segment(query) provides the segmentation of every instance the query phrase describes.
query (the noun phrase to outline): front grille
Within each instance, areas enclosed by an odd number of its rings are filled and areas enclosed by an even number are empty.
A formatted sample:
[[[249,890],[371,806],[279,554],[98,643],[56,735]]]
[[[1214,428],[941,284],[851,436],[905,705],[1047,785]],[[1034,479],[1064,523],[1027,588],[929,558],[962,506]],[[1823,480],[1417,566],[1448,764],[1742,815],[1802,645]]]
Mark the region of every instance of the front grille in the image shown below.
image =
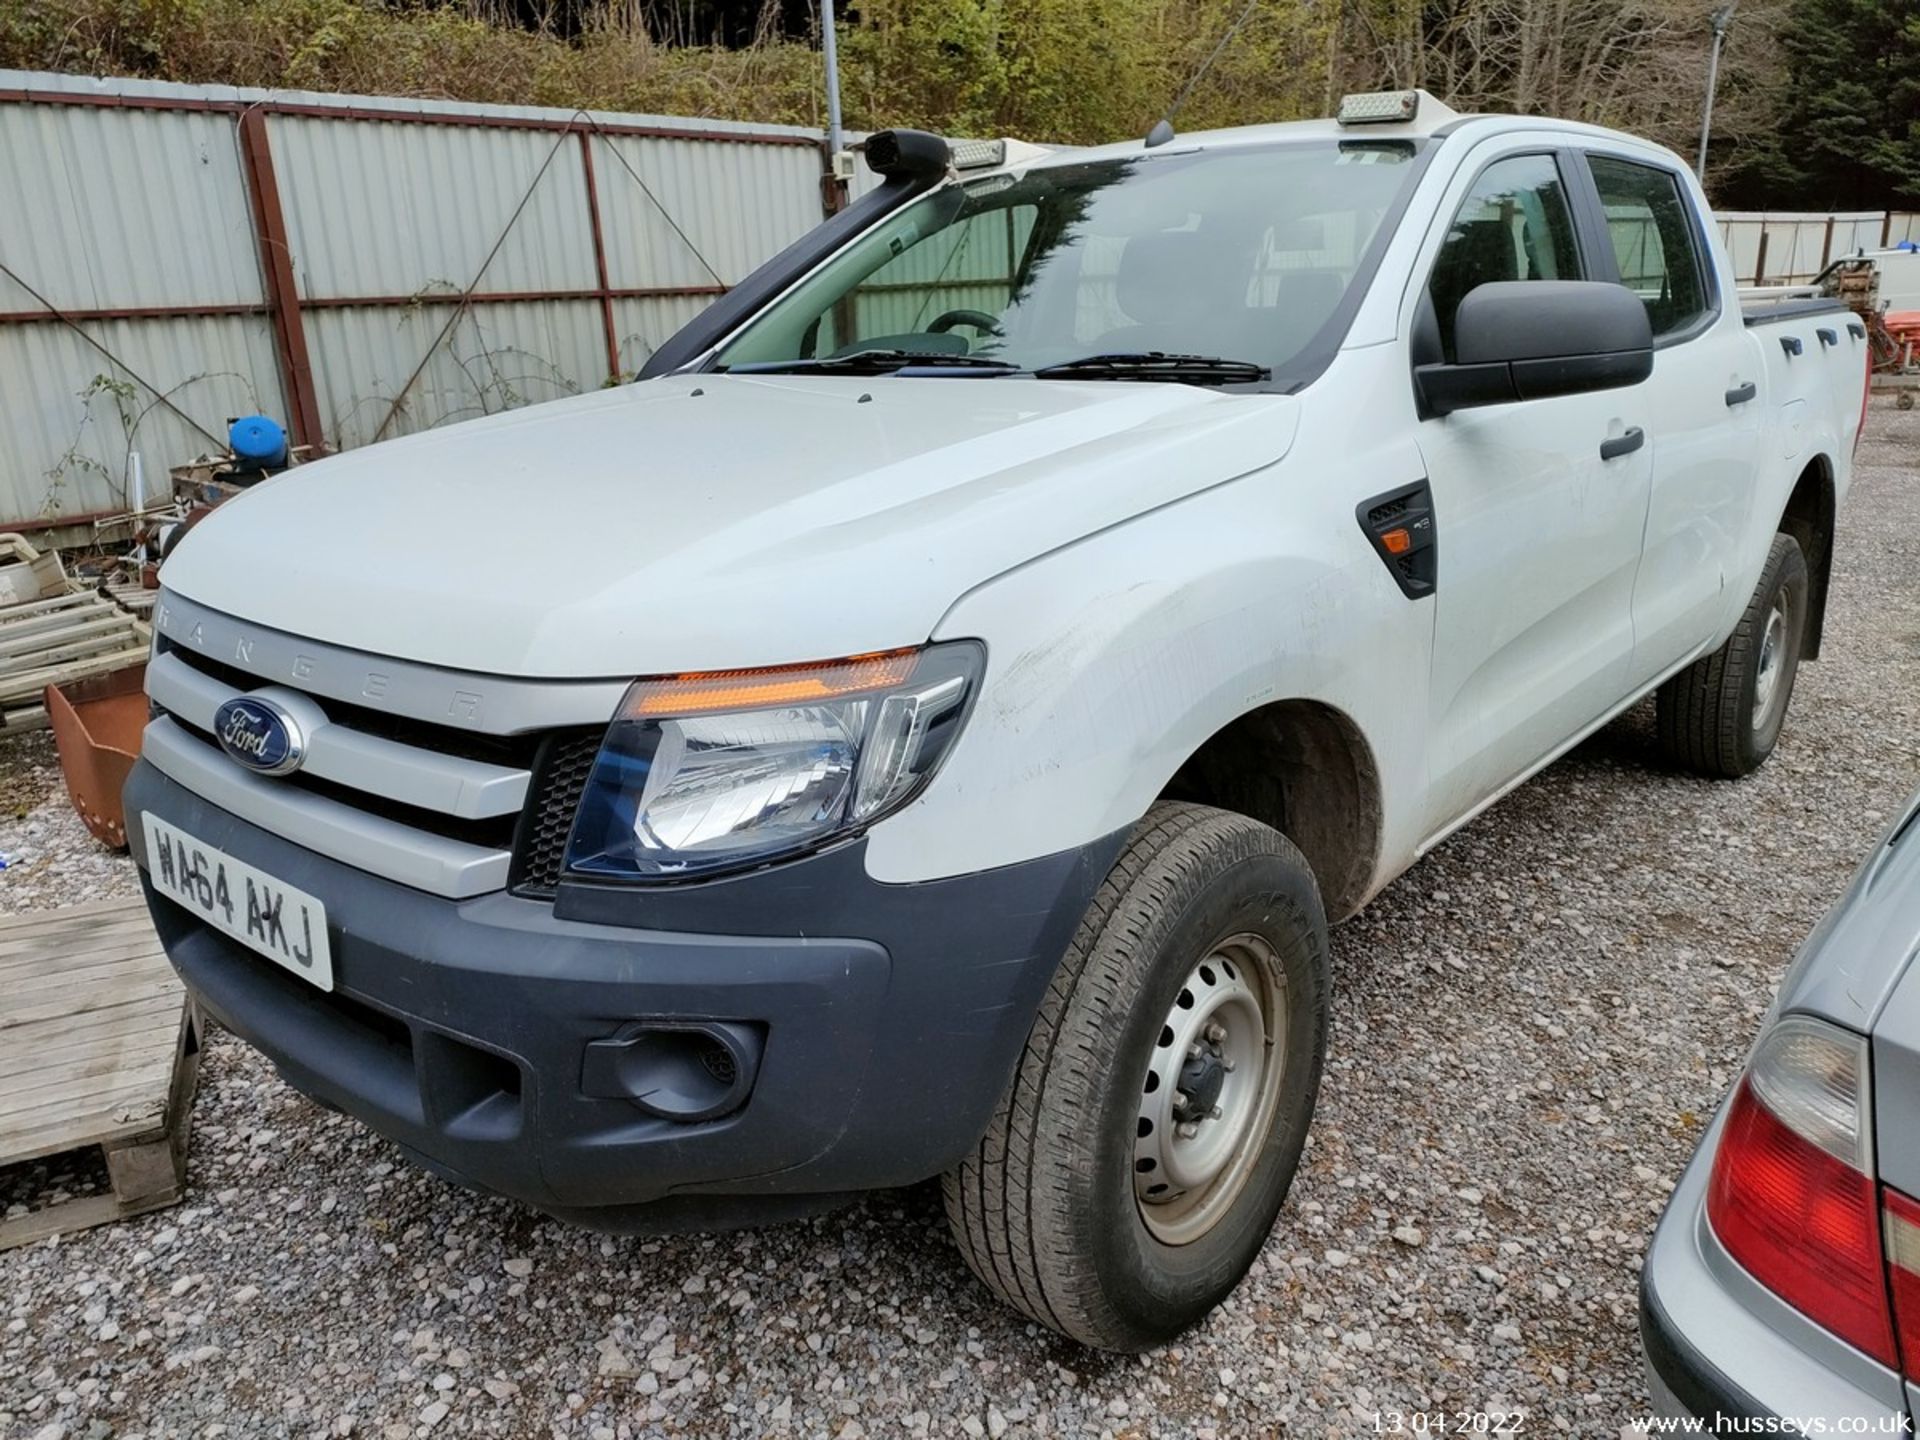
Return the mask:
[[[492,848],[504,848],[512,843],[516,816],[510,815],[471,820],[396,801],[389,797],[326,780],[302,771],[276,778],[277,785],[344,803],[358,810],[461,843]],[[213,734],[183,715],[161,708],[160,712],[214,751],[224,754]]]
[[[564,866],[565,852],[576,811],[601,746],[602,732],[597,729],[550,736],[542,749],[517,841],[513,887],[518,893],[536,896],[554,895]]]
[[[325,696],[314,696],[332,722],[423,750],[517,768],[529,767],[541,737],[537,734],[498,736],[418,720]],[[175,645],[162,638],[158,653],[171,654],[198,672],[242,692],[256,689],[267,683],[275,683],[214,658],[189,647]]]
[[[148,675],[153,713],[173,723],[166,749],[182,783],[206,785],[209,796],[237,781],[248,788],[228,797],[257,823],[298,843],[325,829],[334,854],[369,871],[456,898],[503,886],[523,895],[552,897],[560,879],[573,820],[606,727],[576,724],[504,735],[480,733],[373,709],[258,675],[162,637]],[[325,722],[310,734],[307,764],[284,777],[238,781],[238,768],[212,735],[214,714],[226,699],[271,684],[299,694],[325,714]],[[341,806],[387,824],[361,832],[340,812]]]

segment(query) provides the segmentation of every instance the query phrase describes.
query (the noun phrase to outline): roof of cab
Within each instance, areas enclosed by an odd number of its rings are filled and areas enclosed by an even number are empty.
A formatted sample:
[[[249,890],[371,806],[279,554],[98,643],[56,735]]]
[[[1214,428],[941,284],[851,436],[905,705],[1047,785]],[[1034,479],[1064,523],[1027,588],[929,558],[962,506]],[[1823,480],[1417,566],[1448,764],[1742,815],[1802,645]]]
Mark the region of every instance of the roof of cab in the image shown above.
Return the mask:
[[[1410,121],[1344,123],[1329,117],[1178,133],[1174,139],[1150,151],[1142,138],[1090,147],[1040,147],[1010,141],[1005,170],[1019,170],[1052,164],[1119,158],[1146,153],[1178,154],[1197,149],[1266,144],[1287,140],[1429,138],[1482,122],[1535,129],[1549,129],[1624,142],[1655,149],[1663,148],[1645,138],[1581,122],[1540,117],[1490,113],[1461,114],[1422,89],[1414,116]]]

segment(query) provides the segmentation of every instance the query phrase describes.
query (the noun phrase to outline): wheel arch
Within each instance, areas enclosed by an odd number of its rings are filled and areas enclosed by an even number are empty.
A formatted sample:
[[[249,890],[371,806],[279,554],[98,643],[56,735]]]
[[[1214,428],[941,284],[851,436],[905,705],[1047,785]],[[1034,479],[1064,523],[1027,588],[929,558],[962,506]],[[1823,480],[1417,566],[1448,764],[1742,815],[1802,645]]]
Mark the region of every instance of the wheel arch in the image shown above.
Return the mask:
[[[1831,569],[1836,507],[1834,472],[1831,459],[1822,453],[1810,460],[1797,479],[1775,530],[1795,539],[1806,562],[1809,576],[1808,621],[1801,659],[1816,660],[1820,654]]]
[[[1244,713],[1212,734],[1183,761],[1161,792],[1162,799],[1193,801],[1238,813],[1272,826],[1291,840],[1311,867],[1330,922],[1353,915],[1371,894],[1382,843],[1384,808],[1379,766],[1364,733],[1348,714],[1319,700],[1296,698],[1270,702]]]

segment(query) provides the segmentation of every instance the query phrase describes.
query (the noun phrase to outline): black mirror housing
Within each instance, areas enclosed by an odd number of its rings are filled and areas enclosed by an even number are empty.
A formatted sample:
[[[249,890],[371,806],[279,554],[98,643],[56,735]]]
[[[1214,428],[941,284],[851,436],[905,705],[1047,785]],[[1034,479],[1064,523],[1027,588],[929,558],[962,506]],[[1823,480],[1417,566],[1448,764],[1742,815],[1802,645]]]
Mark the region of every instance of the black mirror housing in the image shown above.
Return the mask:
[[[1414,373],[1422,418],[1446,415],[1460,409],[1630,386],[1649,378],[1653,362],[1652,334],[1644,302],[1623,286],[1601,281],[1506,281],[1481,284],[1462,298],[1455,316],[1455,363],[1418,365]]]

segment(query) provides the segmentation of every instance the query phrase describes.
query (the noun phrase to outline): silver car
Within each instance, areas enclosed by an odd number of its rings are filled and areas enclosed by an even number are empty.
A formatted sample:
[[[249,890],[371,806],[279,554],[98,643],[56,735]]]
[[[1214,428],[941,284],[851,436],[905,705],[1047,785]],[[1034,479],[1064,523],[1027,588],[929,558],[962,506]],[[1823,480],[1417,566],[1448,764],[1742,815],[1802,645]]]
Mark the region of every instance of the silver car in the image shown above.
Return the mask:
[[[1920,795],[1914,796],[1792,964],[1735,1088],[1679,1182],[1652,1240],[1641,1283],[1641,1333],[1649,1386],[1660,1413],[1720,1421],[1722,1432],[1761,1433],[1792,1420],[1808,1433],[1907,1434],[1920,1402],[1920,1215],[1920,965]]]

